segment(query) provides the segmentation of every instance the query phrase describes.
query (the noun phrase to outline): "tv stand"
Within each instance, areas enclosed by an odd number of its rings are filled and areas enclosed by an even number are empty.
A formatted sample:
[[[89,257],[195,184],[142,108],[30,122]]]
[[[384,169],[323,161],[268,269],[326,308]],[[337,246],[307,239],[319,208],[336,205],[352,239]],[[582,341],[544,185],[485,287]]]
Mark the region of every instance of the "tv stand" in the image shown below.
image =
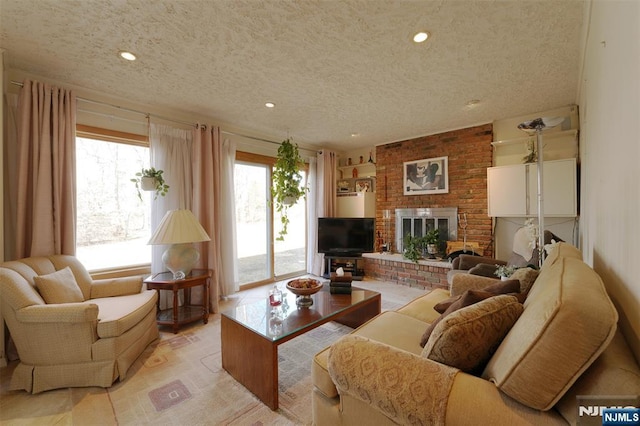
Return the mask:
[[[330,273],[335,271],[341,266],[345,272],[351,272],[353,280],[362,280],[364,277],[364,268],[363,263],[365,259],[361,256],[351,256],[329,255],[325,254],[326,267],[324,275],[325,278],[330,278]]]

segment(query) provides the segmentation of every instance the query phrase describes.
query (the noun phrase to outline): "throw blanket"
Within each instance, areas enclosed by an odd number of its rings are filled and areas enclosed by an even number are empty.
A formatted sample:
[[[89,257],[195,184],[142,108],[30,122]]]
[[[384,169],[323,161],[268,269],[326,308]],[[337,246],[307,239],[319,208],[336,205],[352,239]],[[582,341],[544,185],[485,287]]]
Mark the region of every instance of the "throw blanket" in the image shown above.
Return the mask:
[[[442,365],[408,352],[392,348],[390,346],[355,335],[347,335],[333,345],[328,357],[328,370],[340,394],[348,394],[373,406],[385,415],[400,424],[423,425],[441,425],[445,423],[447,401],[455,376],[460,370]]]

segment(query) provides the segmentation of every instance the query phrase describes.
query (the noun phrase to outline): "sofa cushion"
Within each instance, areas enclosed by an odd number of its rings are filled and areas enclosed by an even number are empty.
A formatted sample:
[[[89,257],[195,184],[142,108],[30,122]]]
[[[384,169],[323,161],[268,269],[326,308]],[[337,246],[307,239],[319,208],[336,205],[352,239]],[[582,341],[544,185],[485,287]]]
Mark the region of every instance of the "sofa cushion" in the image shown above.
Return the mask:
[[[121,335],[136,325],[151,311],[155,309],[157,298],[157,293],[151,290],[142,292],[137,294],[123,296],[92,299],[91,303],[96,304],[99,309],[97,331],[99,338],[117,337]]]
[[[555,257],[550,257],[552,263],[544,265],[524,304],[524,312],[491,359],[483,373],[483,377],[492,381],[505,393],[514,399],[534,409],[549,410],[562,396],[607,346],[615,333],[618,315],[606,292],[600,277],[587,265],[575,256],[575,250],[564,250],[565,243],[559,243]],[[567,252],[568,256],[562,256],[563,251]]]
[[[435,289],[428,293],[415,299],[404,306],[397,310],[397,312],[410,316],[424,322],[431,323],[438,318],[440,314],[433,309],[434,305],[450,297],[449,291],[442,289]]]
[[[618,330],[607,348],[576,382],[571,388],[558,402],[554,407],[565,419],[570,424],[576,424],[580,421],[577,417],[576,402],[579,395],[604,395],[636,396],[635,406],[638,407],[640,403],[640,367],[636,361],[622,333]]]
[[[516,280],[509,280],[501,281],[499,280],[494,284],[489,285],[481,289],[482,291],[494,294],[495,295],[501,294],[516,293],[520,293],[520,281]],[[445,300],[436,304],[434,307],[435,310],[440,313],[444,313],[448,309],[451,304],[460,299],[462,295],[459,295],[448,298]]]
[[[84,301],[83,295],[76,281],[74,276],[69,267],[66,267],[58,271],[46,275],[34,276],[35,285],[43,299],[48,304],[77,303]]]
[[[472,305],[455,311],[442,320],[434,329],[422,352],[422,356],[473,374],[484,366],[523,311],[523,307],[514,296],[506,295],[497,295],[478,302]]]
[[[518,280],[520,284],[520,288],[519,290],[521,293],[528,294],[529,291],[539,274],[539,271],[532,268],[519,268],[509,277],[514,280]]]
[[[468,290],[460,296],[460,298],[451,304],[444,313],[441,314],[438,318],[428,325],[420,340],[420,346],[424,347],[430,337],[431,334],[437,325],[445,318],[452,313],[458,310],[494,296],[494,294],[478,290]]]

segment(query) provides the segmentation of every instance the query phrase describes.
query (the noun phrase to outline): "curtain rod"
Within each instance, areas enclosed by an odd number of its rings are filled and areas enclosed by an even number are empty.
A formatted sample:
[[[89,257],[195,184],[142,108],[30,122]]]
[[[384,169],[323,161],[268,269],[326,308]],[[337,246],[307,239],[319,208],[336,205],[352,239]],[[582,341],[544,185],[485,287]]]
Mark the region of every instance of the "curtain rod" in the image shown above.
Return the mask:
[[[154,117],[163,120],[177,123],[190,126],[196,127],[200,126],[196,123],[188,122],[170,118],[150,113],[128,108],[113,104],[101,101],[98,101],[80,97],[76,97],[78,100],[99,105],[107,106],[113,108],[124,111],[143,115],[146,117]],[[229,135],[237,136],[254,140],[273,144],[280,145],[281,143],[265,139],[227,131],[222,131],[220,132]],[[23,83],[11,80],[10,83],[23,88]],[[301,150],[309,152],[316,152],[309,149],[301,148]]]

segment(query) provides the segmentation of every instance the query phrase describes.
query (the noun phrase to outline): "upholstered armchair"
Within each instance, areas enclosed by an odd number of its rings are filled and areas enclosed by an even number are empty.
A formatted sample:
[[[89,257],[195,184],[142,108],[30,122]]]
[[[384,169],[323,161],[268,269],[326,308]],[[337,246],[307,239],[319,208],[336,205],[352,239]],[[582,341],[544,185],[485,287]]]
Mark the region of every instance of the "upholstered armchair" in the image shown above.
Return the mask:
[[[156,292],[143,289],[142,277],[135,277],[94,281],[80,262],[74,256],[57,255],[45,257],[32,257],[0,264],[0,291],[2,307],[1,311],[17,350],[20,361],[12,376],[11,389],[22,389],[34,393],[57,388],[91,386],[109,387],[117,379],[123,380],[129,368],[147,346],[159,336],[156,320]]]

